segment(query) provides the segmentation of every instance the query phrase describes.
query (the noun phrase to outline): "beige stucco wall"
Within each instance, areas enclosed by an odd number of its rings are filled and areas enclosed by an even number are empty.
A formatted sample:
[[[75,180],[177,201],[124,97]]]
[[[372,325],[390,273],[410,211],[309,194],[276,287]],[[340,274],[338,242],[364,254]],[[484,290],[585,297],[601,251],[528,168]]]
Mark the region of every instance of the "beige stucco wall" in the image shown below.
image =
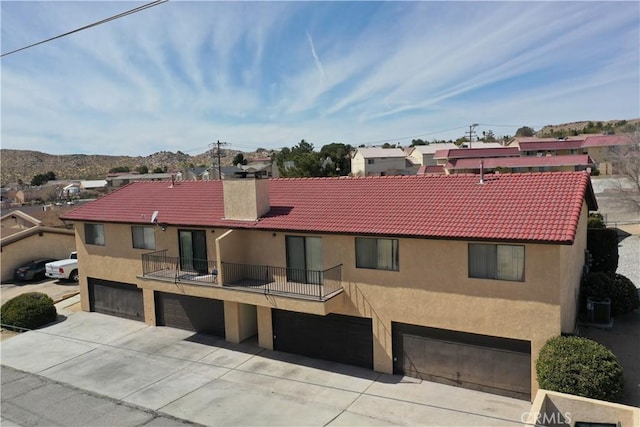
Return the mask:
[[[273,348],[270,307],[316,314],[338,313],[372,318],[374,338],[374,368],[381,372],[392,372],[391,321],[530,341],[532,352],[532,396],[538,388],[535,379],[535,361],[538,352],[547,339],[569,328],[576,312],[572,305],[574,290],[578,286],[586,238],[586,207],[580,220],[580,232],[574,245],[525,244],[525,282],[514,282],[468,278],[468,242],[448,240],[399,239],[399,272],[355,268],[355,241],[353,236],[315,235],[323,239],[323,263],[325,269],[342,264],[343,293],[327,302],[312,301],[281,297],[266,298],[263,294],[221,287],[178,284],[140,278],[142,271],[141,254],[150,251],[132,248],[130,225],[105,224],[105,246],[84,245],[84,226],[77,224],[83,310],[89,310],[85,277],[90,276],[135,284],[145,290],[145,310],[153,310],[152,290],[225,300],[225,317],[229,340],[239,341],[256,332],[261,347]],[[208,257],[219,261],[284,267],[286,263],[285,236],[305,234],[250,230],[210,230],[206,232]],[[156,228],[156,250],[169,249],[168,256],[178,256],[178,228],[170,227],[164,232]],[[155,324],[155,318],[148,313],[145,317],[148,323]],[[561,313],[561,306],[566,307],[571,313]]]
[[[560,293],[562,320],[562,332],[574,332],[578,309],[578,303],[579,293],[585,259],[585,253],[587,241],[587,230],[586,226],[588,219],[588,207],[584,201],[578,227],[578,231],[573,244],[573,245],[560,246],[561,258],[567,260],[560,265]]]
[[[351,173],[355,176],[365,176],[365,167],[366,161],[359,151],[351,158]]]
[[[52,231],[42,231],[42,235],[36,233],[2,246],[0,259],[1,271],[1,278],[2,282],[12,280],[15,268],[25,263],[38,258],[66,259],[70,253],[75,250],[75,238],[72,230],[62,230],[58,232]]]
[[[269,179],[225,179],[223,182],[224,214],[226,219],[252,220],[254,221],[269,211],[270,207],[269,198]]]

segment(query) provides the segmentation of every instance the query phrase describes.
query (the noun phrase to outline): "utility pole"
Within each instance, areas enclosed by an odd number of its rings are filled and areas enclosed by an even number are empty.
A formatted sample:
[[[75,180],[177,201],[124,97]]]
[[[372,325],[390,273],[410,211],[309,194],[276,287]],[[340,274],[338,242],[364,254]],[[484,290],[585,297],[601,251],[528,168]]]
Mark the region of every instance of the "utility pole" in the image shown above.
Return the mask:
[[[473,138],[476,134],[475,131],[475,129],[479,124],[476,123],[469,126],[469,133],[468,131],[469,137],[469,148],[472,148],[472,144]]]
[[[218,180],[222,180],[221,173],[221,146],[226,146],[227,144],[226,142],[222,142],[218,140],[216,141],[218,142],[212,143],[210,145],[212,152],[212,157],[215,156],[217,157]]]

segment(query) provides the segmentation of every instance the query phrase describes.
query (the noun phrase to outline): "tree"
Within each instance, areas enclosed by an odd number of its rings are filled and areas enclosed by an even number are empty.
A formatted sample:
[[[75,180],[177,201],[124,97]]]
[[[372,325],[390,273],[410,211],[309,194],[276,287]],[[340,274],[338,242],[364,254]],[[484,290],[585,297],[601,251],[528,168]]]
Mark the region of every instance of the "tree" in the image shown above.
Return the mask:
[[[517,129],[515,136],[518,137],[532,137],[536,134],[535,133],[533,128],[526,126],[520,127],[522,128]]]
[[[426,145],[430,144],[428,142],[421,139],[412,139],[411,144],[409,145],[414,146]]]
[[[155,167],[152,172],[153,173],[162,173],[166,172],[167,168],[166,165],[163,169],[163,167]]]
[[[279,169],[280,175],[284,177],[314,177],[325,176],[325,172],[322,166],[320,153],[313,151],[314,148],[312,144],[303,139],[299,143],[291,149],[284,147],[276,156],[276,163]]]
[[[147,174],[148,172],[148,167],[144,165],[143,165],[136,167],[136,171],[141,174]]]
[[[345,176],[349,174],[351,170],[351,159],[350,154],[353,149],[351,145],[339,143],[332,143],[322,147],[320,151],[320,158],[323,159],[330,158],[332,163],[325,168],[324,175],[327,176],[331,176],[338,175]]]
[[[233,165],[239,165],[237,164],[244,165],[248,164],[248,160],[244,158],[244,157],[243,153],[239,152],[241,153],[237,153],[232,162]]]
[[[45,184],[49,181],[46,174],[37,174],[32,177],[31,184],[33,186],[40,186]]]
[[[52,171],[50,171],[46,173],[46,177],[48,181],[52,181],[56,180],[56,176],[54,172]]]
[[[130,168],[127,166],[116,166],[118,167],[111,168],[109,171],[109,173],[123,173],[130,172]]]
[[[483,131],[482,133],[483,137],[481,140],[485,142],[496,142],[496,140],[494,132],[491,130],[487,130],[489,131]]]

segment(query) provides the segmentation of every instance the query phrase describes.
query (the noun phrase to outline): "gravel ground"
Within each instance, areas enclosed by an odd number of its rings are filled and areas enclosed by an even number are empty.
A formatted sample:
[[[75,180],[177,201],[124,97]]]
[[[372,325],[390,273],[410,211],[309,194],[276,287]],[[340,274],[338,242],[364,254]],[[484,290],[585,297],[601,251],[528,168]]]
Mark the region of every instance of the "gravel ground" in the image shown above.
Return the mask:
[[[628,278],[640,289],[640,235],[636,234],[625,237],[620,241],[618,249],[619,253],[619,260],[617,273],[625,276]]]

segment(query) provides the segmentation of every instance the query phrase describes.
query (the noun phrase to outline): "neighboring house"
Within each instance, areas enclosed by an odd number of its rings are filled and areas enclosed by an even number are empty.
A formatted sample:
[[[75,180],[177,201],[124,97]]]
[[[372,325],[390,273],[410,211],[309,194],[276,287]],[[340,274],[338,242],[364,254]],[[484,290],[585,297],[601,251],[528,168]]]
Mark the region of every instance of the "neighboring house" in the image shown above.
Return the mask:
[[[181,180],[207,180],[211,179],[211,173],[207,167],[198,167],[194,168],[188,168],[184,171],[177,172],[176,179]]]
[[[47,226],[41,221],[19,210],[14,210],[0,217],[1,230],[0,249],[2,254],[1,271],[1,282],[13,280],[13,273],[15,268],[25,263],[38,258],[65,258],[71,251],[75,250],[75,231],[70,229]]]
[[[351,160],[351,172],[353,176],[378,176],[407,174],[409,165],[407,163],[406,154],[402,148],[382,148],[374,147],[372,148],[358,148]]]
[[[424,166],[434,166],[438,163],[434,159],[434,155],[436,151],[441,150],[445,150],[456,149],[460,148],[456,144],[452,143],[434,143],[427,145],[421,145],[413,147],[409,152],[408,155],[414,162],[416,164]]]
[[[510,147],[519,147],[522,156],[548,156],[571,155],[588,155],[593,161],[592,166],[596,167],[602,175],[611,175],[617,173],[615,151],[621,147],[630,145],[635,142],[628,135],[581,135],[563,139],[545,138],[514,138],[509,144]]]
[[[586,154],[579,155],[535,156],[537,157],[496,157],[480,159],[472,158],[451,159],[447,164],[442,166],[445,172],[449,174],[458,173],[480,173],[481,169],[485,172],[494,172],[513,173],[536,172],[574,171],[587,170],[594,166],[594,161]]]
[[[538,388],[534,366],[540,349],[550,337],[575,331],[579,284],[584,270],[588,211],[597,209],[589,175],[583,172],[494,175],[480,182],[477,175],[439,175],[353,178],[248,179],[176,182],[172,187],[162,182],[137,182],[68,212],[62,219],[75,222],[80,274],[81,309],[222,336],[235,344],[256,335],[260,347],[360,366],[380,372],[407,375],[530,400]]]
[[[113,188],[117,187],[121,187],[132,182],[147,181],[166,181],[171,180],[173,175],[170,173],[150,173],[146,174],[132,173],[128,173],[126,174],[117,174],[114,176],[108,176],[106,180],[107,182],[107,186]]]
[[[79,194],[80,192],[80,184],[78,183],[72,183],[63,187],[62,192],[63,197],[67,197],[67,198],[75,196]]]
[[[98,191],[105,190],[107,186],[107,181],[105,180],[84,180],[80,182],[80,189],[83,190],[91,190]]]

